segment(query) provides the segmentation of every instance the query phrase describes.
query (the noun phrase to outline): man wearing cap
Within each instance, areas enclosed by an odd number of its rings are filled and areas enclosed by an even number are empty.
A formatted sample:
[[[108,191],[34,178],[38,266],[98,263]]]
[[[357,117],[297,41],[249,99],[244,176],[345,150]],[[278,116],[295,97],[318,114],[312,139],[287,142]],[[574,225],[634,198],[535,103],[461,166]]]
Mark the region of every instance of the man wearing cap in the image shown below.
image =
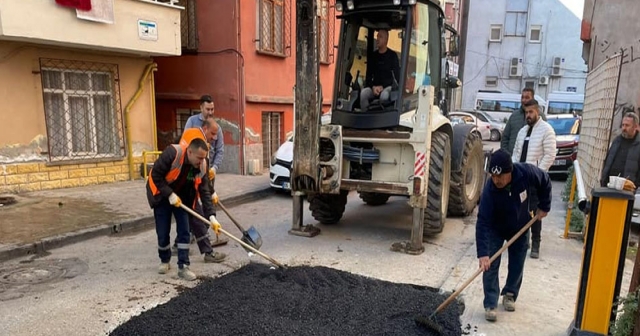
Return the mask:
[[[505,285],[500,292],[499,276],[500,256],[490,263],[489,259],[494,254],[510,239],[532,219],[533,213],[529,211],[529,199],[528,190],[535,189],[538,199],[536,214],[539,218],[544,218],[550,210],[552,188],[548,175],[538,167],[527,163],[513,163],[510,154],[504,150],[500,149],[492,154],[489,169],[491,180],[487,182],[483,190],[477,218],[476,233],[477,256],[479,260],[479,267],[483,269],[483,279],[485,319],[489,321],[497,321],[496,309],[498,304],[499,295],[503,295],[503,306],[506,311],[515,311],[515,305],[522,282],[524,264],[528,247],[528,231],[520,237],[508,248],[509,257],[508,273]]]
[[[188,118],[184,128],[186,129],[193,128],[200,128],[207,117],[213,117],[215,104],[214,106],[213,98],[209,95],[203,95],[200,100],[200,104],[201,114],[194,115]],[[209,177],[212,181],[215,176],[223,159],[224,149],[224,145],[223,132],[220,130],[217,135],[217,138],[215,139],[210,147],[209,153],[210,173]]]

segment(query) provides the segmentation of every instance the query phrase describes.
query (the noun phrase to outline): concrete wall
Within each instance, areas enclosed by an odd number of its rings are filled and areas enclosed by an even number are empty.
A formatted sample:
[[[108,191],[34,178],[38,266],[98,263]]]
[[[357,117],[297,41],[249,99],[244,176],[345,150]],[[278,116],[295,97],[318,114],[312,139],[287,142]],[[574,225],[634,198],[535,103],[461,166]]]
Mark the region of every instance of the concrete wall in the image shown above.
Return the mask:
[[[590,69],[594,68],[608,57],[623,50],[624,52],[623,62],[617,97],[616,115],[614,119],[614,129],[619,128],[622,114],[627,111],[634,111],[640,113],[640,65],[640,26],[636,20],[640,15],[640,7],[636,1],[616,0],[601,1],[595,0],[586,0],[584,5],[583,40],[591,41],[585,43],[584,59],[588,64]]]
[[[81,50],[57,49],[39,45],[33,45],[14,42],[0,42],[0,54],[5,55],[0,64],[0,114],[3,121],[0,125],[0,192],[18,192],[76,186],[124,180],[129,179],[129,168],[124,157],[109,159],[89,159],[49,163],[47,134],[39,58],[49,58],[61,60],[117,64],[119,73],[120,99],[119,109],[123,115],[125,107],[135,93],[144,70],[150,59],[130,57],[100,53],[87,53]],[[133,153],[136,162],[141,162],[142,150],[154,150],[152,106],[150,79],[144,85],[144,90],[132,108],[130,116]],[[134,167],[137,176],[139,176],[139,164]]]
[[[531,0],[528,18],[523,26],[526,36],[505,36],[507,5],[511,2],[526,3],[526,0],[513,1],[501,0],[470,0],[466,46],[464,61],[463,96],[462,108],[473,108],[477,91],[482,89],[497,90],[507,93],[519,93],[527,81],[534,81],[536,93],[545,98],[550,91],[566,91],[568,86],[576,87],[578,93],[583,93],[586,75],[586,67],[581,57],[582,45],[580,38],[580,27],[581,23],[580,12],[564,5],[565,0]],[[553,57],[561,57],[565,60],[562,67],[565,71],[561,77],[549,77],[550,81],[548,85],[538,85],[539,77],[550,76]],[[512,57],[523,58],[522,77],[509,77],[509,65]],[[489,42],[491,24],[503,24],[502,42]],[[542,43],[533,43],[529,41],[530,25],[542,25]],[[485,81],[487,76],[498,76],[498,87],[487,87]]]

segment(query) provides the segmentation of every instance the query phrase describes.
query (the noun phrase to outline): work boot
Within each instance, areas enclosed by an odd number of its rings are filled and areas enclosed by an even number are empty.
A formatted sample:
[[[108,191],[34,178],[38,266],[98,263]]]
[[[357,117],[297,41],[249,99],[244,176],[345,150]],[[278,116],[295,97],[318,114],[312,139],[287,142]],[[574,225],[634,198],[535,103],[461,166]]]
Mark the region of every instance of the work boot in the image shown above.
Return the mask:
[[[191,281],[196,280],[197,277],[194,272],[190,271],[189,267],[187,266],[183,266],[183,268],[179,269],[178,273],[178,277],[188,281]]]
[[[533,241],[532,244],[531,252],[530,253],[530,257],[534,259],[538,259],[539,257],[539,253],[540,241]]]
[[[161,263],[161,264],[158,269],[158,273],[161,274],[166,274],[168,273],[170,268],[170,264],[168,263]]]
[[[485,311],[485,318],[487,321],[494,322],[497,320],[497,316],[496,309],[494,308],[486,308]]]
[[[510,312],[515,311],[515,299],[513,294],[511,293],[506,293],[503,297],[503,305],[505,310]]]
[[[225,260],[226,256],[226,254],[219,252],[213,252],[209,253],[204,254],[204,262],[207,263],[219,263]]]

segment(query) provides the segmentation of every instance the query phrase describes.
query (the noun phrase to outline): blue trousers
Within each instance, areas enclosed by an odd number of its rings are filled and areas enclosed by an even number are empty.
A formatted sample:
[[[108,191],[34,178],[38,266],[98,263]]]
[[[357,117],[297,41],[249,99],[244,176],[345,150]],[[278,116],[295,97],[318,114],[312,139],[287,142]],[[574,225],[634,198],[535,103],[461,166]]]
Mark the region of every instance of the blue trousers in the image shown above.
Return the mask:
[[[189,223],[189,216],[187,212],[180,208],[172,206],[167,199],[163,199],[157,206],[153,208],[158,242],[158,253],[162,263],[169,263],[171,258],[170,234],[172,214],[176,222],[178,257],[178,266],[181,270],[185,265],[190,265],[189,256],[189,244],[190,240]]]
[[[500,290],[499,277],[499,271],[501,260],[500,256],[495,259],[491,264],[489,270],[483,272],[484,308],[497,308],[499,296],[508,293],[512,293],[515,299],[517,299],[522,282],[524,266],[528,247],[529,235],[527,231],[513,243],[508,249],[508,273],[506,283],[501,292]],[[489,234],[489,245],[490,253],[489,257],[496,253],[505,243],[505,239],[501,238],[494,234]]]

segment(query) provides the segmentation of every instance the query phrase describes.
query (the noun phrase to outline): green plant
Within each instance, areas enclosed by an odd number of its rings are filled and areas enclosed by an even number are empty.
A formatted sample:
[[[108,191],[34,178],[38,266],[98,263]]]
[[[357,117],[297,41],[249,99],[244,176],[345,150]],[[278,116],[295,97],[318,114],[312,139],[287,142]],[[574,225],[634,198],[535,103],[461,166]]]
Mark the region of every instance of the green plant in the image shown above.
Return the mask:
[[[571,190],[572,181],[574,173],[574,169],[572,165],[568,170],[567,177],[562,194],[562,198],[563,202],[568,202]]]
[[[632,335],[633,327],[634,329],[636,315],[638,311],[639,301],[638,294],[639,296],[640,287],[634,291],[629,293],[626,297],[620,297],[617,301],[618,307],[617,312],[619,315],[615,322],[610,327],[610,332],[612,336],[628,336]]]
[[[581,232],[584,226],[585,216],[578,208],[578,201],[574,194],[574,202],[571,213],[570,224],[570,232]],[[569,200],[574,172],[573,165],[568,170],[567,177],[562,194],[562,201],[566,203],[570,201]]]

